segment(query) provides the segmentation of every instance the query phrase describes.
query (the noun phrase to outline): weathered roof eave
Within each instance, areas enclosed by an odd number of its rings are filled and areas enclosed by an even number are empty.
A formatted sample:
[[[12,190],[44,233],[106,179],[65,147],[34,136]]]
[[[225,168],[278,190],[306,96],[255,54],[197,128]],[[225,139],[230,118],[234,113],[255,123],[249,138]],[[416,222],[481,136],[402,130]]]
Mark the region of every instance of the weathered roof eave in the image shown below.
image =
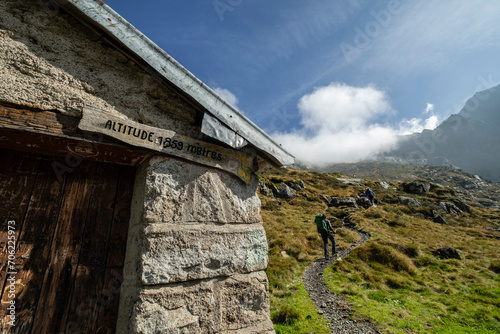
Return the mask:
[[[285,150],[266,133],[232,106],[219,97],[216,93],[203,83],[168,54],[103,2],[98,0],[54,0],[62,7],[66,9],[71,13],[78,12],[79,19],[85,19],[85,23],[95,27],[121,42],[127,50],[140,58],[158,73],[194,99],[215,117],[258,149],[266,153],[265,155],[272,158],[273,162],[280,165],[290,165],[294,163],[294,157]]]

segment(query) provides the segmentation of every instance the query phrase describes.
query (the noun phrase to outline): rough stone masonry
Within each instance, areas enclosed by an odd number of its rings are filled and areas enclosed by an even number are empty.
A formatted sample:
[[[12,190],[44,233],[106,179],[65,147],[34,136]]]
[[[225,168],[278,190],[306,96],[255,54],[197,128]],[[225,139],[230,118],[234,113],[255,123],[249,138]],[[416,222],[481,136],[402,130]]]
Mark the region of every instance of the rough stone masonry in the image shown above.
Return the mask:
[[[117,333],[275,333],[269,315],[268,281],[264,271],[267,265],[267,244],[260,214],[260,201],[255,193],[259,183],[255,175],[248,185],[229,173],[212,168],[162,155],[152,157],[140,166],[135,181],[117,329]],[[180,98],[176,90],[158,80],[116,49],[101,36],[49,1],[22,0],[1,0],[0,5],[0,101],[78,117],[82,106],[88,104],[141,123],[174,131],[180,135],[196,138],[200,138],[200,125],[196,121],[198,110]]]
[[[265,333],[274,332],[269,318],[269,302],[265,269],[267,265],[267,243],[260,216],[260,201],[255,193],[259,182],[255,176],[249,186],[228,174],[178,160],[155,157],[139,170],[136,182],[131,222],[122,296],[118,330],[127,332],[126,325],[135,333],[173,332],[180,333]]]

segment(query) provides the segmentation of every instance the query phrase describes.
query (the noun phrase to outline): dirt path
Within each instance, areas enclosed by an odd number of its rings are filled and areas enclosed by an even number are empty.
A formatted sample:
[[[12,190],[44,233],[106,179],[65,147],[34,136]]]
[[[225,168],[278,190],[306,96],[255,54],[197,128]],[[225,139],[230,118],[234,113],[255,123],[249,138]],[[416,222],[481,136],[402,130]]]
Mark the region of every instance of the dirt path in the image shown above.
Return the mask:
[[[302,280],[311,298],[316,305],[320,314],[322,314],[329,323],[328,325],[332,333],[363,334],[380,333],[373,324],[366,321],[357,321],[351,319],[352,312],[352,308],[350,304],[340,296],[335,294],[328,289],[324,281],[323,274],[324,269],[339,257],[344,258],[350,253],[352,249],[363,243],[370,238],[369,234],[357,230],[351,227],[343,226],[359,234],[361,238],[358,242],[353,244],[347,249],[339,252],[336,257],[329,261],[318,260],[306,268],[304,275]]]

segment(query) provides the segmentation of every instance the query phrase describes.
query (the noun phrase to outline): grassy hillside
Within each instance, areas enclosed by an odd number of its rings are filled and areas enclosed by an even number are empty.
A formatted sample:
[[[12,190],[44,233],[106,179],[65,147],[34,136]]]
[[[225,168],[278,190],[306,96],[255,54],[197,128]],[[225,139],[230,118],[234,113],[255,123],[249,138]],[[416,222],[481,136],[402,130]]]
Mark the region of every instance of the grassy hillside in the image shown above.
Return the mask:
[[[483,179],[459,169],[449,166],[419,166],[407,164],[384,162],[360,162],[358,163],[345,163],[333,164],[320,170],[327,172],[335,171],[348,175],[356,175],[359,177],[375,180],[384,180],[388,182],[396,182],[407,181],[417,179],[424,179],[453,189],[462,197],[473,203],[487,207],[500,208],[500,183],[496,183]]]
[[[338,249],[343,249],[359,238],[356,234],[340,227],[343,220],[372,235],[371,239],[352,252],[350,256],[326,269],[324,276],[332,291],[344,295],[354,304],[355,316],[371,318],[383,333],[500,333],[500,242],[499,238],[500,211],[471,205],[472,213],[464,213],[460,216],[445,213],[440,209],[439,202],[459,203],[458,193],[447,187],[436,186],[424,195],[414,195],[403,192],[402,183],[394,182],[387,191],[378,184],[383,179],[343,183],[339,174],[282,169],[269,170],[261,176],[262,184],[279,186],[283,182],[303,183],[305,189],[300,190],[294,198],[287,200],[261,194],[262,214],[269,244],[269,265],[267,271],[270,283],[272,310],[271,314],[277,333],[328,333],[325,320],[317,312],[300,279],[306,266],[316,259],[322,258],[322,243],[313,221],[316,214],[324,212],[328,205],[321,195],[340,197],[356,196],[368,186],[376,192],[379,203],[378,207],[362,208],[328,208],[328,218],[336,217]],[[441,259],[435,252],[442,247],[452,247],[458,250],[461,259]],[[416,208],[398,203],[399,196],[415,198],[422,205]],[[440,212],[447,224],[439,224],[433,221],[433,210]]]

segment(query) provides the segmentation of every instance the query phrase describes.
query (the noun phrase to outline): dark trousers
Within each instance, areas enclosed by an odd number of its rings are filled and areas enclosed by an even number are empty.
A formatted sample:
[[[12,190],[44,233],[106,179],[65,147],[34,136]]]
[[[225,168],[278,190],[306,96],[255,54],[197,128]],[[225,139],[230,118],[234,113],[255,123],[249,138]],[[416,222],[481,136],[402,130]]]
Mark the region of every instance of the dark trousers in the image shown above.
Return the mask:
[[[328,241],[328,239],[330,239],[332,243],[332,254],[335,254],[336,252],[336,244],[334,236],[329,232],[322,232],[321,235],[324,245],[324,250],[325,258],[329,258]]]
[[[373,195],[369,195],[367,196],[370,201],[372,205],[372,206],[376,204],[375,203],[374,196]]]

